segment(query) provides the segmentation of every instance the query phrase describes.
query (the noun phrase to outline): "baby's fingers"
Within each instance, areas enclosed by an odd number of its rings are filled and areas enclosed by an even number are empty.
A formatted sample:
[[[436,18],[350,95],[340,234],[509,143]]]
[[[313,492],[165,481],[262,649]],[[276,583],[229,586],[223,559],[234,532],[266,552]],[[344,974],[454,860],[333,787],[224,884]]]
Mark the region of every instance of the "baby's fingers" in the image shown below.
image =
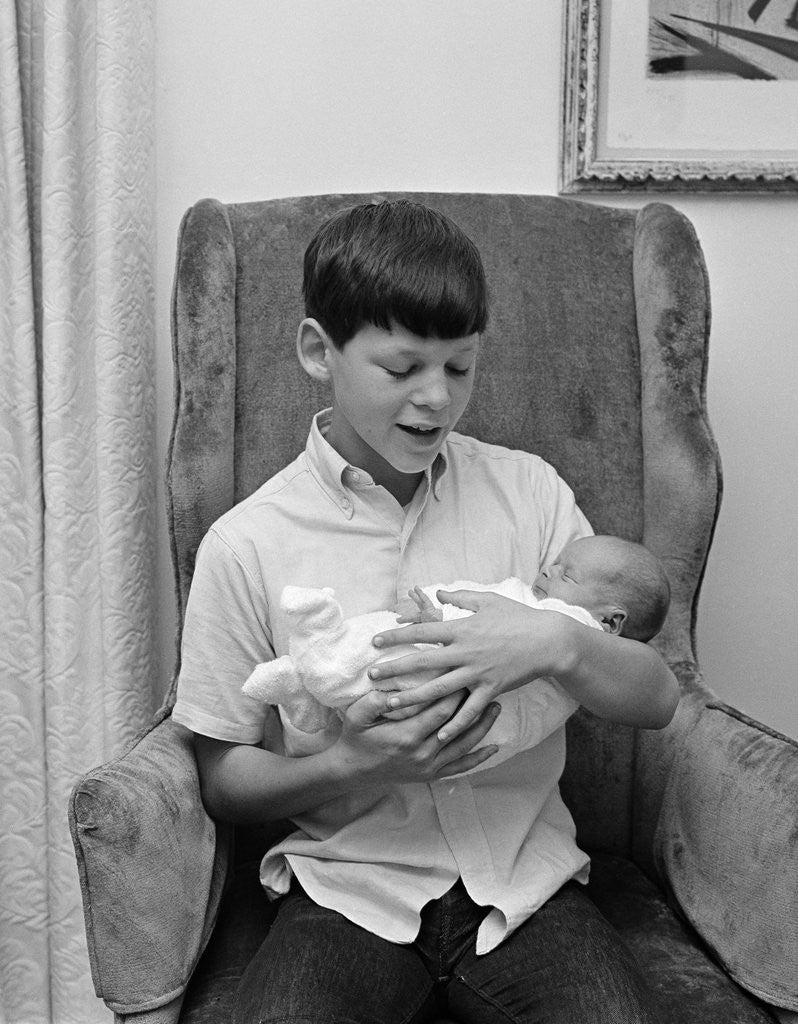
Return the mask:
[[[416,604],[422,612],[435,611],[435,606],[431,600],[420,587],[417,586],[408,591],[408,595]]]

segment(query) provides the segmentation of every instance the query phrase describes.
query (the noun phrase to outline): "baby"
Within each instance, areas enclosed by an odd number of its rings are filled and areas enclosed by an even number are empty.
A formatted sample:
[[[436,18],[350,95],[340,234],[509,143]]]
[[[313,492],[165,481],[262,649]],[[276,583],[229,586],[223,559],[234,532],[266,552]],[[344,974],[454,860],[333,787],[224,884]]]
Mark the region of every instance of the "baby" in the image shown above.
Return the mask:
[[[411,622],[458,618],[474,613],[437,598],[440,590],[472,590],[496,593],[536,609],[567,614],[590,627],[646,642],[660,631],[668,609],[671,588],[660,562],[641,545],[607,535],[582,538],[567,545],[553,563],[543,568],[531,586],[513,577],[491,585],[459,580],[444,589],[438,586],[415,587],[395,611],[378,611],[345,619],[332,589],[285,587],[280,601],[290,623],[289,654],[257,666],[242,688],[249,697],[280,706],[286,753],[296,757],[319,751],[335,740],[345,708],[377,685],[368,677],[368,669],[377,662],[402,656],[414,648],[393,646],[389,655],[380,657],[371,642],[376,632]],[[499,697],[502,713],[487,735],[486,742],[500,748],[483,766],[492,767],[523,749],[535,746],[563,724],[578,706],[553,680],[537,679]],[[432,676],[417,673],[402,678],[402,688],[413,688]],[[385,689],[397,689],[397,679],[385,681]],[[416,708],[396,714],[416,713]]]

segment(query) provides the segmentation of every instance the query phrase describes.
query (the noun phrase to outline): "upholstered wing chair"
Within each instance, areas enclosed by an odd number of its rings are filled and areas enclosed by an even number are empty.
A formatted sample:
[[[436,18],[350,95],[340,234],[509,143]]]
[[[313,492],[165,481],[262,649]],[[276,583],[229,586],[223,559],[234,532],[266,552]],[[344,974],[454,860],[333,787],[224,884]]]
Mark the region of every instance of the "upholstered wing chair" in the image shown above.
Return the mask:
[[[569,724],[567,767],[562,786],[583,846],[593,855],[590,893],[635,951],[671,1024],[741,1024],[774,1020],[775,1007],[798,1008],[798,745],[720,702],[703,683],[694,651],[698,596],[720,499],[719,461],[705,412],[709,298],[704,259],[690,223],[670,206],[654,202],[635,212],[552,197],[436,194],[417,197],[448,214],[470,234],[483,253],[492,299],[492,314],[471,406],[459,429],[492,442],[539,452],[570,482],[596,530],[641,540],[665,561],[674,596],[666,627],[655,642],[679,678],[683,696],[674,722],[664,731],[633,731],[579,712]],[[89,773],[74,789],[69,811],[83,890],[90,959],[97,992],[122,1022],[227,1022],[237,979],[269,926],[272,910],[257,882],[258,859],[280,829],[233,829],[210,820],[202,805],[191,736],[170,719],[171,693],[149,729],[121,756]],[[331,212],[369,196],[321,196],[232,205],[206,199],[188,210],[180,229],[173,306],[175,418],[168,460],[168,508],[179,615],[185,608],[197,545],[212,521],[301,451],[312,413],[328,402],[296,364],[293,339],[301,314],[301,255],[317,225]]]

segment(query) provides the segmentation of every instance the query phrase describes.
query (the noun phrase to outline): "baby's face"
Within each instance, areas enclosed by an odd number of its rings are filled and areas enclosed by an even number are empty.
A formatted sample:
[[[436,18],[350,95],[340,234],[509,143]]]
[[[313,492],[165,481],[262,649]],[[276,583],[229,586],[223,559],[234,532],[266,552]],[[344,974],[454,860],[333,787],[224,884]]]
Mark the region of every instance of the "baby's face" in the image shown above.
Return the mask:
[[[604,590],[607,560],[599,538],[590,537],[575,541],[565,547],[554,562],[544,567],[533,582],[533,592],[538,599],[552,597],[573,605],[580,605],[596,616],[607,599]]]

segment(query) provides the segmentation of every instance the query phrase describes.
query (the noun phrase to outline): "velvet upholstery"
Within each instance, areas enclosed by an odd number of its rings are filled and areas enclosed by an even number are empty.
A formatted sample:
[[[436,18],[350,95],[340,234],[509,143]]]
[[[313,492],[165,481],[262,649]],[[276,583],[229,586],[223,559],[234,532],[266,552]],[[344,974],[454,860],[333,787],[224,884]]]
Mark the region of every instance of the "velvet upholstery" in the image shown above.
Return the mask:
[[[798,817],[794,797],[798,760],[797,745],[719,705],[702,681],[693,646],[698,595],[720,500],[720,469],[705,409],[709,296],[703,257],[690,222],[665,203],[652,203],[634,212],[548,196],[420,195],[463,226],[483,252],[493,307],[472,402],[459,428],[490,441],[539,452],[570,482],[596,530],[642,540],[663,559],[672,582],[673,604],[665,628],[655,642],[678,676],[684,697],[673,723],[661,732],[637,732],[579,712],[569,724],[569,751],[563,790],[576,819],[580,843],[595,856],[590,890],[636,951],[671,1021],[725,1024],[773,1020],[765,1002],[798,1009],[796,910]],[[202,810],[190,744],[168,716],[172,693],[154,727],[119,759],[90,773],[76,788],[70,808],[97,990],[125,1021],[207,1023],[228,1020],[233,985],[267,928],[271,911],[257,884],[256,862],[276,830],[214,828]],[[324,216],[370,196],[321,196],[232,205],[205,199],[189,210],[181,226],[173,301],[175,414],[167,477],[177,600],[181,621],[199,541],[214,519],[302,450],[311,415],[328,400],[297,366],[292,343],[301,314],[301,253]]]

